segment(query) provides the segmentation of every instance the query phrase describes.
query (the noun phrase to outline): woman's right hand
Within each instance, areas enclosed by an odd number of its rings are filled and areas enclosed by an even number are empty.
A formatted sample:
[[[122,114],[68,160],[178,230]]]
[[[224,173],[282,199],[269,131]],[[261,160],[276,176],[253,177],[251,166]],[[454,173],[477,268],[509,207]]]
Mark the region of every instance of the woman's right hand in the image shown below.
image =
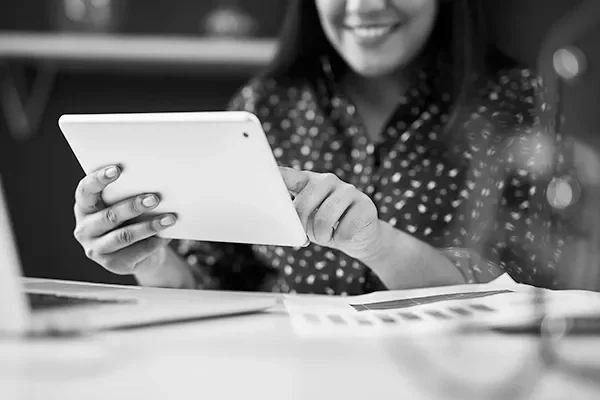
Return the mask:
[[[85,251],[86,256],[117,275],[147,273],[160,267],[164,262],[168,240],[156,237],[157,233],[176,223],[176,215],[166,214],[127,224],[133,219],[141,216],[157,207],[160,200],[156,194],[143,194],[127,199],[108,207],[103,203],[101,195],[104,189],[119,178],[121,171],[117,166],[108,166],[92,172],[81,180],[77,189],[74,210],[76,221],[74,235]]]

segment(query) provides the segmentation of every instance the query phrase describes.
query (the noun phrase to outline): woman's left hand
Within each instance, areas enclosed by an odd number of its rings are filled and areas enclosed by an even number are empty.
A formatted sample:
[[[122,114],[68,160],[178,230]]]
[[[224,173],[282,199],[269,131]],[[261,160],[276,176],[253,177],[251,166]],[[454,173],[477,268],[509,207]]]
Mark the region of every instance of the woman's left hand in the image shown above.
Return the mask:
[[[352,185],[340,180],[336,175],[329,173],[317,173],[309,171],[301,171],[285,167],[280,167],[281,173],[289,191],[294,197],[294,205],[311,242],[326,247],[337,249],[358,260],[363,260],[375,256],[382,244],[380,221],[377,214],[377,208],[368,196]]]

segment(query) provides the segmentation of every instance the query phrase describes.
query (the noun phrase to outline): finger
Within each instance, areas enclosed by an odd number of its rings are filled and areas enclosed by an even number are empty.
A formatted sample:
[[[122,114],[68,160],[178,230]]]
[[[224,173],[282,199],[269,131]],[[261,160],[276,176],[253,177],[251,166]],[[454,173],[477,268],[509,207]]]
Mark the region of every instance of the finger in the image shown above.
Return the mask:
[[[120,172],[119,167],[113,165],[99,169],[91,173],[82,179],[79,184],[76,191],[76,212],[86,215],[96,212],[103,208],[101,196],[102,191],[111,183],[118,179]]]
[[[325,199],[313,217],[312,230],[309,234],[318,243],[325,244],[331,241],[333,236],[334,230],[344,214],[353,204],[355,199],[354,192],[358,191],[352,187],[350,188],[342,188],[334,191],[330,196]]]
[[[169,243],[169,240],[156,237],[150,237],[134,244],[128,247],[101,258],[102,265],[108,270],[116,274],[123,275],[141,271],[137,271],[139,265]]]
[[[311,230],[309,224],[310,219],[328,196],[334,191],[335,187],[331,184],[319,180],[313,179],[307,184],[301,192],[297,195],[293,201],[294,205],[305,230],[307,233]]]
[[[177,218],[172,214],[168,214],[146,221],[140,222],[117,229],[98,239],[95,247],[98,254],[111,254],[157,234],[159,232],[175,224]]]
[[[145,194],[121,201],[113,206],[106,208],[87,217],[86,223],[89,227],[86,233],[89,237],[93,238],[102,236],[111,231],[117,228],[124,223],[156,208],[159,203],[159,199],[157,195],[153,194]]]
[[[289,192],[295,196],[297,195],[304,189],[311,179],[311,173],[304,171],[300,171],[292,168],[284,167],[279,167],[281,174]]]
[[[333,242],[338,245],[343,245],[347,244],[353,240],[360,239],[367,236],[372,232],[368,229],[377,221],[377,214],[372,212],[372,205],[367,201],[359,201],[352,204],[341,218],[338,225],[333,234]]]

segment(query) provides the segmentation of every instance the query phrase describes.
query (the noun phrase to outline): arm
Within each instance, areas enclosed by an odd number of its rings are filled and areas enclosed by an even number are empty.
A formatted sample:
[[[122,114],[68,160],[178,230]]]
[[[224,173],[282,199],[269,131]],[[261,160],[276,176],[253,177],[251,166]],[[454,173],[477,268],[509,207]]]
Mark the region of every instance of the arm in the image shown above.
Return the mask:
[[[450,258],[445,253],[423,242],[404,232],[397,229],[385,222],[380,220],[379,222],[383,240],[373,256],[360,260],[371,269],[388,289],[404,289],[450,285],[455,285],[467,283],[467,278]]]
[[[489,190],[498,199],[495,206],[486,210],[488,217],[481,221],[468,223],[466,230],[472,234],[460,240],[460,247],[435,248],[402,231],[396,229],[383,221],[379,221],[381,232],[381,244],[374,247],[373,255],[360,260],[371,268],[383,285],[390,289],[400,289],[471,283],[487,283],[505,273],[533,269],[541,270],[540,266],[532,265],[531,257],[540,247],[534,243],[542,237],[541,233],[533,233],[532,225],[539,227],[541,222],[530,210],[532,199],[529,192],[543,191],[528,181],[528,177],[500,179],[507,182],[504,190]],[[468,202],[464,207],[472,209],[473,202]],[[482,237],[481,241],[472,241],[475,236]],[[474,197],[473,201],[480,201]]]
[[[466,180],[473,182],[475,186],[462,203],[464,219],[461,226],[453,226],[451,248],[434,249],[406,234],[387,227],[381,252],[377,257],[364,260],[387,287],[391,288],[460,283],[487,283],[506,272],[514,273],[524,269],[540,269],[532,264],[531,257],[539,246],[541,232],[532,233],[532,225],[540,225],[543,219],[537,209],[540,199],[532,199],[530,193],[542,194],[544,186],[538,182],[539,178],[529,173],[540,163],[540,154],[530,150],[537,148],[541,138],[526,128],[532,125],[531,116],[533,92],[530,72],[518,69],[500,72],[493,85],[489,85],[482,93],[482,97],[459,117],[461,122],[456,124],[461,130],[454,145],[462,150],[454,152],[456,157],[466,157],[472,167],[467,171]],[[543,261],[538,259],[536,263],[540,268]],[[487,149],[484,151],[471,151],[471,149]]]

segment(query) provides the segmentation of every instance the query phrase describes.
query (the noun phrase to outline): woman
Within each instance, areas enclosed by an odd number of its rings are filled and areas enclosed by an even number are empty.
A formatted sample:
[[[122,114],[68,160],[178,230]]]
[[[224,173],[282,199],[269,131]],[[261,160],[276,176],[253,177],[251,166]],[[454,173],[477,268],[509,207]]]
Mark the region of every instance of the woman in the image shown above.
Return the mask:
[[[534,83],[527,70],[509,69],[511,63],[490,51],[484,39],[477,0],[301,0],[292,2],[277,55],[267,71],[239,92],[230,109],[254,112],[261,120],[299,214],[312,243],[304,249],[177,241],[170,244],[153,235],[176,222],[175,214],[122,227],[123,223],[156,207],[159,200],[154,194],[141,195],[108,208],[100,201],[101,190],[119,177],[120,169],[111,165],[83,179],[77,191],[75,236],[92,259],[117,274],[133,274],[141,285],[340,294],[359,294],[375,290],[419,287],[489,281],[507,271],[517,281],[551,287],[559,284],[551,268],[537,267],[557,262],[557,257],[526,258],[544,235],[530,228],[546,216],[529,203],[539,185],[522,166],[531,165],[535,157],[546,153],[543,147],[529,153],[510,147],[515,138],[527,142]]]

